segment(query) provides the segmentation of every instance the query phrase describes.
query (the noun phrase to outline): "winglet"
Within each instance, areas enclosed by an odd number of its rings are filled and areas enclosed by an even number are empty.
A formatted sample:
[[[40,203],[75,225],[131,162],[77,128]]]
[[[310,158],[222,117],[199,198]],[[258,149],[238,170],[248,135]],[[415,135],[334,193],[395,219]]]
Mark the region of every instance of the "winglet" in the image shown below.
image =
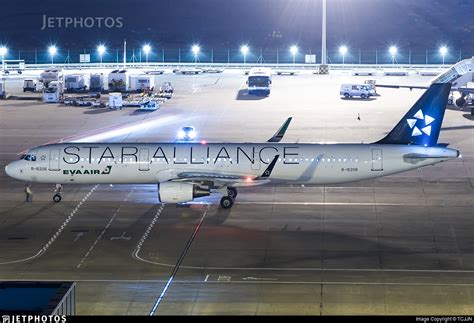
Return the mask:
[[[279,157],[279,155],[276,155],[269,165],[262,174],[262,175],[254,179],[256,179],[256,180],[260,179],[264,179],[269,177],[270,176],[277,161]]]
[[[289,117],[278,130],[267,142],[280,142],[284,135],[292,119],[292,117]]]

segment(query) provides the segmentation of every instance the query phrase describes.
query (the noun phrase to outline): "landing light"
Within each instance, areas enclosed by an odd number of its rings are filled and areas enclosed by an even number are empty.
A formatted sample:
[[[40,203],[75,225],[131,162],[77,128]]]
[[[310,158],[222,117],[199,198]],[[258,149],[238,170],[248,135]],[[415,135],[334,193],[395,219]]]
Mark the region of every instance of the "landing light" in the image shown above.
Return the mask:
[[[189,134],[188,133],[190,139],[195,139],[197,135],[198,134],[194,131],[190,131]]]

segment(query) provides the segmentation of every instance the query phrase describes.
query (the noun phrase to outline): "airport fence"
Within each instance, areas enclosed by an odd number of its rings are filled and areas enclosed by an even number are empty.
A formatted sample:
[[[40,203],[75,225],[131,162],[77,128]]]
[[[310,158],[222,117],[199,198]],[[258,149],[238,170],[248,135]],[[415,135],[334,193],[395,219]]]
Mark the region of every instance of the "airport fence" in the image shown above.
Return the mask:
[[[319,64],[321,60],[321,51],[313,49],[299,49],[295,55],[291,54],[288,49],[261,49],[253,48],[244,56],[239,49],[215,49],[201,48],[198,54],[194,55],[189,48],[168,49],[162,48],[155,48],[147,55],[139,48],[128,48],[125,55],[127,63],[144,63],[179,64],[183,63],[236,64],[281,64],[285,65],[292,64],[307,64],[309,59],[313,59],[312,64]],[[423,64],[427,65],[440,64],[452,64],[462,59],[474,56],[474,52],[469,54],[460,50],[450,49],[443,59],[438,50],[398,50],[397,55],[391,56],[387,49],[372,50],[350,49],[343,57],[338,50],[328,50],[328,64],[372,65]],[[4,57],[5,60],[24,60],[26,64],[74,64],[81,63],[81,58],[89,58],[89,63],[118,64],[123,63],[124,57],[124,48],[109,48],[101,57],[95,48],[87,48],[83,50],[59,48],[54,57],[49,54],[47,49],[19,50],[10,49]]]

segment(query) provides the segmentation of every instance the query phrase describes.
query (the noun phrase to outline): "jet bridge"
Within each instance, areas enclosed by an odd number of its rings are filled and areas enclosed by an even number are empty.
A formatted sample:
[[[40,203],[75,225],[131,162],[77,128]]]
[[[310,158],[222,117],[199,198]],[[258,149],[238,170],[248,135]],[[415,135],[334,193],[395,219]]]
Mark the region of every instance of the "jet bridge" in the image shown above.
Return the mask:
[[[453,88],[457,88],[465,86],[470,82],[474,82],[473,66],[474,68],[474,57],[462,60],[451,67],[446,71],[442,73],[431,81],[431,84],[436,83],[446,83],[451,82]]]

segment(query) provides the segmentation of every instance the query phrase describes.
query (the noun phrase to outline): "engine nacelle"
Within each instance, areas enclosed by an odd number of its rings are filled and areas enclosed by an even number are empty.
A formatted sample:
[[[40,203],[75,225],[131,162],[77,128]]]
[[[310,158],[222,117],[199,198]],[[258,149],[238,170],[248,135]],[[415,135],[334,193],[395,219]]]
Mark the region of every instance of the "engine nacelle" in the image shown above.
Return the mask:
[[[467,105],[467,99],[468,99],[465,93],[464,93],[457,92],[453,93],[453,103],[454,103],[456,107],[461,108]]]
[[[455,100],[455,105],[460,108],[465,106],[466,104],[467,106],[467,101],[465,97],[461,97]]]
[[[198,186],[189,183],[173,182],[163,182],[159,184],[158,191],[158,197],[162,203],[174,203],[189,202],[196,198],[210,195],[210,191],[208,189],[204,189]]]

